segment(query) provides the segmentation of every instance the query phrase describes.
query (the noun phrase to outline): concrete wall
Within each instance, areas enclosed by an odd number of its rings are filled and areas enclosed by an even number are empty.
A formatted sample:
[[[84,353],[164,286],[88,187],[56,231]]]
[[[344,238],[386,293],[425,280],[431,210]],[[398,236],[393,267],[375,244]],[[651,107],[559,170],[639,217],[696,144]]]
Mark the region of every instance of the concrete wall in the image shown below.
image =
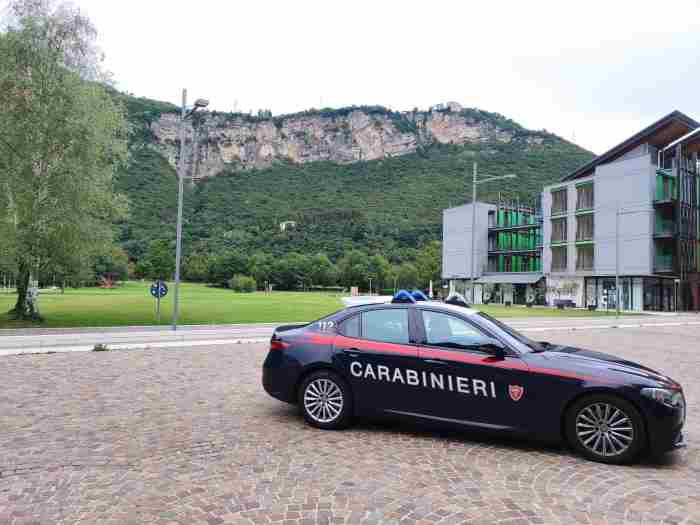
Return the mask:
[[[655,178],[655,168],[652,164],[650,156],[644,155],[596,167],[595,179],[595,275],[614,275],[616,267],[616,216],[618,205],[622,214],[619,218],[619,266],[621,275],[647,275],[653,273],[653,231],[654,221],[653,198]]]
[[[471,246],[472,224],[472,203],[443,210],[443,260],[442,275],[444,279],[465,278],[471,278]],[[493,205],[477,202],[476,219],[476,239],[475,278],[480,277],[486,271],[488,258],[488,211],[497,209]]]

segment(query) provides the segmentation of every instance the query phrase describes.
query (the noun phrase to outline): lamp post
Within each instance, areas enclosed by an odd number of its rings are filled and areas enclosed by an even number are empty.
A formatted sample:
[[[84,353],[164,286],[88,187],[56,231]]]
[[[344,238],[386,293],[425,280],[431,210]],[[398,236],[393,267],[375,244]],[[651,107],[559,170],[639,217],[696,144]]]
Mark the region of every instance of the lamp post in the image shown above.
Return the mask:
[[[193,108],[188,112],[186,107],[187,101],[187,90],[183,88],[182,95],[181,120],[180,123],[180,157],[178,165],[178,205],[176,235],[175,285],[174,294],[174,302],[172,324],[173,331],[177,331],[177,327],[179,312],[179,289],[180,279],[182,231],[183,200],[185,169],[185,121],[193,115],[199,108],[205,108],[209,105],[209,101],[201,98],[196,100]]]
[[[471,297],[471,303],[474,304],[475,300],[475,247],[476,225],[476,209],[477,185],[498,180],[517,178],[517,174],[509,174],[491,177],[480,180],[478,178],[478,166],[476,161],[473,165],[472,192],[472,214],[471,237]]]

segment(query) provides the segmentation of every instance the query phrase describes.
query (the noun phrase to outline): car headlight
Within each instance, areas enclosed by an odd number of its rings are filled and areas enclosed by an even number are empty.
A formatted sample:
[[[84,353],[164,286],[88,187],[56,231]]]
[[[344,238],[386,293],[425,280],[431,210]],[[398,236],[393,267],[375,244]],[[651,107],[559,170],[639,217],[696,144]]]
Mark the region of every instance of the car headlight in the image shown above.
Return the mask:
[[[643,388],[641,391],[642,395],[658,402],[672,408],[684,408],[684,401],[682,392],[678,390],[665,389],[661,388]]]

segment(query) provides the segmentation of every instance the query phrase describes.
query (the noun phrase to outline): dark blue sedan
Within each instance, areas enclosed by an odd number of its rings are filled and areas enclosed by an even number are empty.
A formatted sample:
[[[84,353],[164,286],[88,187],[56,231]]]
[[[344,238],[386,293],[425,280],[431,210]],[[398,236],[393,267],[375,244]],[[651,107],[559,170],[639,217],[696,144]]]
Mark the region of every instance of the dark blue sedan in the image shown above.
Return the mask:
[[[444,303],[423,300],[420,294],[399,293],[391,302],[350,307],[310,324],[277,327],[263,369],[263,386],[276,399],[299,405],[308,424],[324,429],[337,429],[349,426],[355,416],[384,416],[520,435],[548,441],[564,441],[589,459],[607,463],[627,463],[645,451],[660,453],[681,446],[686,404],[680,384],[653,370],[608,354],[532,341],[501,322],[466,305],[460,297]]]

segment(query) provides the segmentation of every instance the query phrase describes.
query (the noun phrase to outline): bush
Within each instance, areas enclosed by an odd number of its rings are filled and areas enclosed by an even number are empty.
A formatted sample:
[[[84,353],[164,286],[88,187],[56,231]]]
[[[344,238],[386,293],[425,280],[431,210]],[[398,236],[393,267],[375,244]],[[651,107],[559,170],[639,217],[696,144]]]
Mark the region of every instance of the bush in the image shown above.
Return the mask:
[[[257,285],[255,280],[253,277],[242,275],[234,275],[229,281],[229,288],[237,292],[247,293],[251,293],[256,291]]]

